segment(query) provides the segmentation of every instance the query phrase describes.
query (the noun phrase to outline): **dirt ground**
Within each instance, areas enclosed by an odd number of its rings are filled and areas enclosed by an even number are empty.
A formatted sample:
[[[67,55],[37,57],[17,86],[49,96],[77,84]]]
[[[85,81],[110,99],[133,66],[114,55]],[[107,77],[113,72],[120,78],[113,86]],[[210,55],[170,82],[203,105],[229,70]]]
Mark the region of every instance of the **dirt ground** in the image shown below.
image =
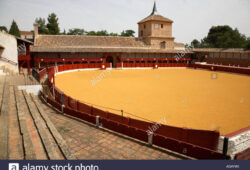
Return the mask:
[[[146,70],[130,70],[82,71],[60,74],[56,76],[56,86],[66,94],[80,101],[119,110],[124,109],[124,116],[133,117],[139,119],[137,116],[156,122],[164,122],[169,125],[196,129],[219,130],[222,135],[230,133],[250,125],[250,77],[242,75],[200,70],[184,69],[161,69],[157,70],[150,69]],[[100,108],[120,115],[121,111],[114,111],[110,109],[99,107]],[[128,114],[133,113],[135,116]]]

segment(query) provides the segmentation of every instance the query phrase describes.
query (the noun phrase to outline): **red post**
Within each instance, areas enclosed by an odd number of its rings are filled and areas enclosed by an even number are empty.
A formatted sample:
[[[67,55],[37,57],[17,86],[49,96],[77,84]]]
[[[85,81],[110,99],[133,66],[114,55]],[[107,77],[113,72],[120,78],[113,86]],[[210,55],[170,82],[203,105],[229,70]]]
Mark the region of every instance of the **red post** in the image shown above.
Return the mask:
[[[31,59],[27,60],[28,73],[29,74],[31,74],[30,64],[31,60],[29,60]],[[30,56],[29,57],[30,59]]]
[[[55,86],[55,74],[53,74],[53,86]]]

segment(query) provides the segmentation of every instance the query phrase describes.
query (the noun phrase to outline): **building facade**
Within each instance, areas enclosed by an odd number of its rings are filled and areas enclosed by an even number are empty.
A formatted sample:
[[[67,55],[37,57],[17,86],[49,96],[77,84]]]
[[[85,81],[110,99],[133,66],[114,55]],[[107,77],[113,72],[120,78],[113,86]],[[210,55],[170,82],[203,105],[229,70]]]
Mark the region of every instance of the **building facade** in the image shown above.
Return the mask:
[[[139,35],[137,38],[133,37],[103,36],[67,35],[38,35],[38,26],[34,24],[34,45],[30,48],[33,55],[33,65],[39,68],[49,65],[61,64],[84,63],[111,63],[111,67],[119,67],[125,63],[150,63],[150,65],[157,62],[174,63],[187,63],[192,52],[186,51],[179,61],[175,59],[181,57],[176,54],[182,53],[185,49],[184,44],[174,42],[174,38],[172,35],[172,25],[173,21],[157,14],[156,5],[154,4],[152,13],[147,17],[138,23]]]
[[[170,49],[174,49],[175,47],[174,39],[175,39],[172,35],[172,27],[173,21],[169,19],[157,14],[156,4],[154,4],[153,10],[151,14],[147,17],[138,23],[138,37],[142,39],[147,45],[151,46],[151,48]]]
[[[30,63],[31,59],[30,52],[30,45],[33,43],[25,39],[11,35],[7,33],[3,32],[0,31],[0,67],[3,66],[13,71],[14,72],[19,72],[20,70],[20,68],[25,67],[30,71]]]
[[[29,31],[20,31],[20,35],[22,39],[26,39],[30,41],[33,41],[34,40],[34,36],[33,32]]]
[[[3,66],[4,66],[14,71],[14,72],[18,72],[18,54],[17,45],[17,41],[15,37],[7,33],[6,33],[0,31],[0,67]]]

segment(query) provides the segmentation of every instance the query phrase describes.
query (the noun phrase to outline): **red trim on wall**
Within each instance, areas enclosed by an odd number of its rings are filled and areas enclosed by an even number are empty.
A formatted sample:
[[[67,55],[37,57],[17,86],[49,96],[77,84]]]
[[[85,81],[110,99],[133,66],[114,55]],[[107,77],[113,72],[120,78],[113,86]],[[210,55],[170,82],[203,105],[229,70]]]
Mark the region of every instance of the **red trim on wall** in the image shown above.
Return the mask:
[[[230,133],[224,136],[230,138],[238,135],[242,133],[250,130],[250,126],[247,127],[234,132]]]

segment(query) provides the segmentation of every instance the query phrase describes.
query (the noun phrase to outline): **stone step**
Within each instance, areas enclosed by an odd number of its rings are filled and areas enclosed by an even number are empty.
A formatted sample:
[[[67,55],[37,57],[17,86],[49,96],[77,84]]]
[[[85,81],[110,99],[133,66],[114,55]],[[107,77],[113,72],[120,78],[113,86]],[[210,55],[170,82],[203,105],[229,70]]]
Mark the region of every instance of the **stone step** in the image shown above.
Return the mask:
[[[6,76],[0,76],[0,112],[1,110],[2,102],[4,91],[5,77]],[[1,111],[0,114],[1,116]]]
[[[15,75],[16,73],[16,72],[7,66],[3,65],[1,67],[0,65],[0,70],[4,73],[6,73],[8,75]]]
[[[23,91],[18,91],[17,87],[15,87],[15,92],[17,108],[18,117],[20,124],[20,128],[23,141],[24,151],[24,159],[28,160],[37,159],[44,160],[48,159],[46,152],[45,153],[44,148],[38,133],[36,127],[30,114],[29,109],[27,106],[26,101],[22,92]]]
[[[38,83],[31,75],[17,74],[19,75],[12,75],[10,76],[11,82],[10,80],[11,84],[12,85],[23,85],[21,86],[28,85],[39,85],[39,81]]]
[[[31,95],[31,96],[41,116],[45,122],[50,132],[53,136],[57,144],[60,149],[61,152],[65,159],[69,160],[73,160],[76,159],[71,152],[66,142],[62,137],[60,133],[58,132],[56,128],[47,115],[46,111],[44,110],[42,106],[43,104],[41,100],[36,96],[32,94]]]
[[[22,91],[18,90],[18,85],[35,85],[39,84],[31,75],[21,74],[13,74],[11,75],[0,76],[0,159],[21,160],[45,160],[49,159],[53,160],[70,159],[75,159],[63,138],[62,137],[48,117],[45,112],[41,107],[41,103],[42,103],[38,97],[34,95],[27,94],[26,91]]]
[[[9,80],[7,76],[3,84],[3,88],[1,90],[3,89],[2,93],[1,97],[2,96],[0,108],[0,159],[8,159],[8,135],[9,117],[9,99],[10,101],[9,92]]]
[[[30,95],[29,95],[24,91],[22,91],[22,92],[24,96],[32,118],[39,134],[40,138],[42,139],[41,141],[44,147],[46,154],[47,152],[48,157],[50,160],[54,160],[63,159],[62,154],[61,156],[60,152],[57,152],[57,145],[53,145],[54,142],[50,132],[47,127],[47,126],[44,121],[37,109],[36,105],[35,104],[32,100]]]
[[[0,76],[5,76],[7,74],[2,70],[0,68]]]
[[[20,124],[18,120],[18,115],[16,105],[16,101],[14,91],[14,87],[12,86],[10,86],[10,99],[9,118],[9,149],[8,147],[9,158],[7,159],[14,160],[23,160],[24,158],[23,142],[21,133],[20,128]]]

